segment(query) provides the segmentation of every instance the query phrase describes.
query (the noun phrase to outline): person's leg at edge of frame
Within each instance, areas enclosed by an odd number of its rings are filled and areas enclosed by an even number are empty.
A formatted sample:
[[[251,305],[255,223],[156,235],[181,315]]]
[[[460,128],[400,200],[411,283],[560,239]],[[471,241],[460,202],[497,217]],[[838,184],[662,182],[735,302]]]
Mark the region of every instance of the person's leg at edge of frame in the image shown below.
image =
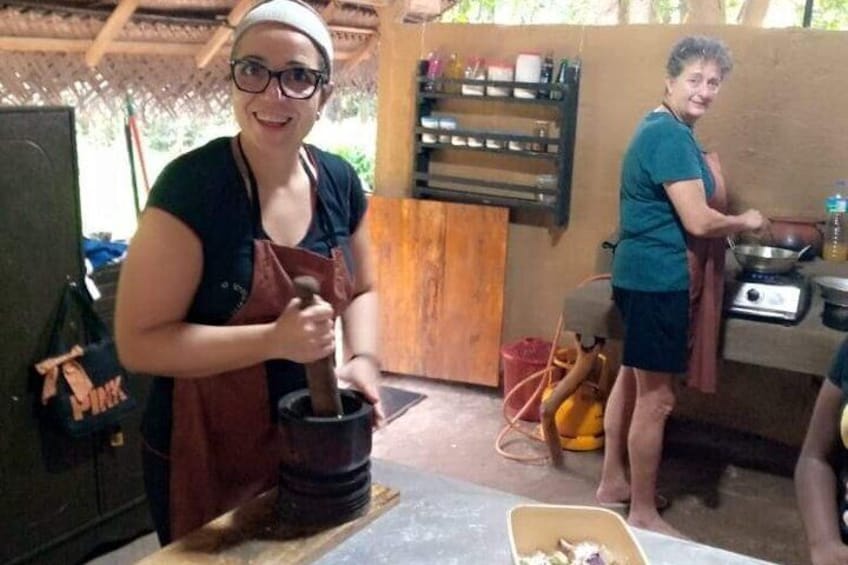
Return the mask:
[[[604,456],[600,482],[596,492],[596,499],[601,503],[609,503],[626,502],[630,497],[630,488],[626,471],[627,440],[632,418],[636,396],[636,380],[633,368],[622,365],[619,371],[606,404],[604,415]]]
[[[677,537],[686,538],[683,534],[671,526],[660,517],[656,505],[656,487],[659,467],[661,459],[665,424],[675,404],[672,374],[635,369],[637,388],[637,394],[628,439],[628,445],[631,481],[631,501],[628,523],[633,526]]]

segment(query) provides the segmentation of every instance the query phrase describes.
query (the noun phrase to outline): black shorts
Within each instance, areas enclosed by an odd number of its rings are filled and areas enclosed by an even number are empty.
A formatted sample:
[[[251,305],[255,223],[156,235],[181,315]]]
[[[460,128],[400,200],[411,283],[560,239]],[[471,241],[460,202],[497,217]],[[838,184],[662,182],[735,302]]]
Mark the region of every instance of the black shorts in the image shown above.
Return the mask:
[[[687,369],[688,360],[689,304],[689,291],[655,292],[638,291],[613,287],[613,299],[621,314],[624,325],[624,342],[622,363],[627,366],[648,371],[685,374]]]

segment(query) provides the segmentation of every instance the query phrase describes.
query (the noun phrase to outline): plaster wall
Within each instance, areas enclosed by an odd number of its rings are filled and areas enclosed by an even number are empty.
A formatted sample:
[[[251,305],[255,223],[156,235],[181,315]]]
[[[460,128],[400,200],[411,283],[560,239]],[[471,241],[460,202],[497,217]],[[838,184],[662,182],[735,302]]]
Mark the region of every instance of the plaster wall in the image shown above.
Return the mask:
[[[644,114],[658,104],[663,91],[664,67],[669,47],[687,33],[721,36],[733,51],[735,66],[711,111],[698,123],[696,132],[706,149],[719,152],[731,196],[731,207],[737,211],[754,206],[768,215],[823,215],[823,202],[837,179],[848,178],[848,104],[844,103],[848,80],[843,64],[848,58],[848,33],[813,30],[744,28],[736,26],[673,26],[651,25],[596,27],[561,26],[419,25],[392,24],[383,29],[380,50],[377,162],[375,180],[377,194],[404,198],[411,194],[416,62],[432,50],[510,60],[522,51],[553,51],[555,57],[581,57],[582,68],[571,203],[571,219],[564,231],[520,222],[510,223],[503,342],[527,335],[552,336],[564,294],[594,273],[607,271],[609,258],[599,245],[614,234],[618,218],[619,164],[635,126]],[[726,423],[738,417],[737,398],[749,396],[737,381],[706,400],[683,396],[682,403]],[[769,387],[770,372],[733,365],[734,380],[740,373],[753,391]],[[811,377],[789,374],[776,377],[804,388],[803,399],[811,398]],[[796,442],[799,432],[776,431],[780,439]],[[797,420],[806,420],[807,404],[797,409]],[[721,398],[732,389],[734,398]]]

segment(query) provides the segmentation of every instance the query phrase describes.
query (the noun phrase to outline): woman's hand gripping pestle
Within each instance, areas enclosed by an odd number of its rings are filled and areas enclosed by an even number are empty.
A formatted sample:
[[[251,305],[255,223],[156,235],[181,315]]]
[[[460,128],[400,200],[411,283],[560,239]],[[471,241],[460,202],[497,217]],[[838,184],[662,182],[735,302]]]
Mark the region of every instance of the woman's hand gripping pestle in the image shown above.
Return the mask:
[[[343,411],[331,357],[329,356],[306,364],[306,373],[313,414],[319,417],[339,417],[343,415]],[[316,278],[309,276],[295,277],[293,281],[297,297],[301,299],[300,308],[303,309],[313,304],[315,294],[319,294],[320,288]]]

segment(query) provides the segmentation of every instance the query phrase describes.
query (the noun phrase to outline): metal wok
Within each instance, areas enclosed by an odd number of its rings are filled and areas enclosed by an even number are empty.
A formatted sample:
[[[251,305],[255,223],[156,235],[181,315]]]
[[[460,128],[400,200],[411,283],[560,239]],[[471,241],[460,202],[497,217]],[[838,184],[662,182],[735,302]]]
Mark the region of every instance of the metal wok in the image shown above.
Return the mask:
[[[779,274],[788,272],[794,269],[800,257],[810,246],[805,247],[799,251],[795,251],[782,248],[759,245],[745,244],[741,245],[731,245],[736,260],[742,269],[751,272],[770,274]]]

